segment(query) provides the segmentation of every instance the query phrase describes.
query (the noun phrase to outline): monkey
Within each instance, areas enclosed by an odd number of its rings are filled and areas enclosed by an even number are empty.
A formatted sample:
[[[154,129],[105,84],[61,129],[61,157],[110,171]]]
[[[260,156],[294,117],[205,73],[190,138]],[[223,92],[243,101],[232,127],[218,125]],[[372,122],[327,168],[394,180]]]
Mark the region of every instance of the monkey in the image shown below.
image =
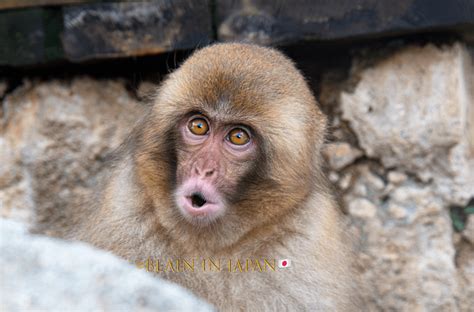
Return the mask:
[[[83,241],[111,252],[125,259],[159,259],[165,263],[170,259],[195,259],[199,263],[193,271],[152,266],[152,270],[159,276],[184,286],[224,311],[271,311],[275,310],[318,311],[352,311],[360,309],[358,295],[358,279],[352,264],[354,258],[344,226],[344,221],[329,184],[324,175],[320,151],[325,139],[327,121],[305,79],[292,61],[276,49],[243,43],[218,43],[198,50],[164,80],[156,92],[150,109],[137,124],[110,162],[108,171],[88,204],[75,211],[69,228],[63,229],[61,236],[67,239]],[[274,267],[279,258],[292,262],[288,268]],[[249,258],[254,270],[243,269]],[[261,270],[258,259],[262,259],[268,270]],[[218,261],[223,261],[220,270],[216,270]],[[215,265],[213,270],[205,265],[211,262]]]

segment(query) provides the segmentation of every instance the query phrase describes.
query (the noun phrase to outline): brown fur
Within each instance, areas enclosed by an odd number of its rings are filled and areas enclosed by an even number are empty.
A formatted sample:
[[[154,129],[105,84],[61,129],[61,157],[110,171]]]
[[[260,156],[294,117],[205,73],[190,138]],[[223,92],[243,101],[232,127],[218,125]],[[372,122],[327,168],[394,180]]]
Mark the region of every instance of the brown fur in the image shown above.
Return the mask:
[[[273,49],[241,44],[218,44],[198,51],[167,79],[157,92],[155,102],[150,112],[138,125],[121,149],[95,204],[91,204],[89,212],[82,215],[82,221],[66,231],[66,238],[83,240],[127,259],[185,259],[196,258],[231,259],[292,259],[292,267],[269,272],[203,272],[159,273],[164,277],[189,288],[223,310],[282,310],[341,311],[358,310],[354,274],[351,268],[352,255],[346,243],[341,217],[326,181],[321,172],[320,149],[325,136],[326,121],[306,83],[291,61]],[[173,200],[173,192],[176,186],[176,171],[179,164],[177,150],[179,142],[176,125],[180,119],[191,111],[202,111],[219,121],[247,124],[258,133],[259,157],[247,171],[238,187],[242,195],[235,198],[225,216],[208,226],[194,226],[181,217]]]

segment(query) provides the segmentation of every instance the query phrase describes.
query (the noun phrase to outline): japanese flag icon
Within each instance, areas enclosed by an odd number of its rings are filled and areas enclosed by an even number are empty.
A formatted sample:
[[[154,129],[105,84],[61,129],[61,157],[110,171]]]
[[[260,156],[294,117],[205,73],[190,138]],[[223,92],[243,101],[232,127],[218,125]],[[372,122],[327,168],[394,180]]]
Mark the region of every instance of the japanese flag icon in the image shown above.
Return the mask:
[[[287,259],[282,259],[278,261],[278,267],[281,268],[287,268],[291,266],[291,260]]]

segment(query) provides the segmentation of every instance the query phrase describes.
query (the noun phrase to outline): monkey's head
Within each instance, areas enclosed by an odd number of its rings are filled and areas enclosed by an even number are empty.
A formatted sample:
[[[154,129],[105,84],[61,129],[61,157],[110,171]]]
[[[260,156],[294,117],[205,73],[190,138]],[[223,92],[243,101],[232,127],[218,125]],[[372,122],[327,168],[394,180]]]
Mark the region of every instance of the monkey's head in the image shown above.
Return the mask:
[[[177,70],[168,77],[158,91],[153,109],[147,118],[136,147],[135,160],[139,182],[149,198],[158,222],[174,236],[184,239],[198,238],[217,247],[230,245],[252,230],[271,223],[301,206],[314,189],[320,176],[320,148],[324,136],[326,121],[304,79],[289,59],[273,49],[243,44],[218,44],[197,51]]]

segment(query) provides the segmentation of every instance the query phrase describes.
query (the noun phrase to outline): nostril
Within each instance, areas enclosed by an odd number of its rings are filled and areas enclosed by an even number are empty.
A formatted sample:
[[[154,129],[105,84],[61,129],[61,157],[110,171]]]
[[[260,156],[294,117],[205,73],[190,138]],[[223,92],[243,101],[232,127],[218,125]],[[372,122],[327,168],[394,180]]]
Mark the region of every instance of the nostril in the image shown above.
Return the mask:
[[[207,177],[209,177],[213,175],[214,174],[214,170],[208,170],[205,175]]]

